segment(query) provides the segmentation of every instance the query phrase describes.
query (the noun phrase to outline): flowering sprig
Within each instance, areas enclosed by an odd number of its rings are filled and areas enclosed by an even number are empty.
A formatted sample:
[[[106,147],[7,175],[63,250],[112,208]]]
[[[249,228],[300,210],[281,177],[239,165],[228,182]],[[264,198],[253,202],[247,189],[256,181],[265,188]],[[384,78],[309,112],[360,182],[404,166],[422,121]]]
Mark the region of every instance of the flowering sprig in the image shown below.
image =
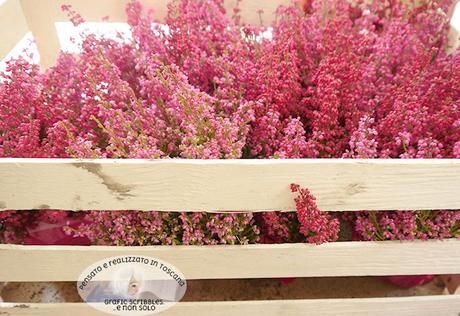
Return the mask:
[[[354,239],[363,240],[396,240],[435,239],[456,238],[460,237],[460,212],[456,211],[396,211],[392,212],[356,212],[344,215],[351,225],[354,233]]]
[[[339,218],[328,212],[323,212],[318,209],[315,198],[308,189],[302,188],[296,184],[291,184],[290,188],[293,193],[298,193],[294,199],[296,206],[296,212],[266,212],[257,215],[256,220],[260,221],[262,235],[261,242],[267,243],[304,242],[319,244],[327,242],[337,241],[339,232],[340,225]]]
[[[7,62],[6,71],[0,75],[0,157],[107,158],[190,158],[194,159],[341,158],[460,158],[460,50],[448,47],[449,10],[453,0],[385,1],[307,0],[302,5],[281,6],[270,28],[244,24],[236,7],[232,17],[227,16],[222,0],[180,0],[170,2],[164,25],[157,23],[151,10],[146,12],[139,1],[133,0],[126,7],[131,36],[120,34],[117,40],[89,33],[83,33],[79,54],[60,53],[54,66],[45,71],[21,58]],[[319,242],[335,240],[338,227],[335,215],[319,211],[310,191],[294,187],[300,195],[296,197],[297,213],[287,212],[221,214],[187,213],[89,212],[83,217],[67,214],[71,220],[81,220],[81,227],[72,226],[68,233],[89,237],[93,243],[118,244],[189,244],[267,242]],[[417,211],[413,212],[358,212],[349,217],[356,238],[367,240],[458,237],[458,211]],[[41,222],[65,223],[61,211],[22,212],[12,210],[0,214],[0,240],[21,242],[27,230]],[[85,20],[71,7],[64,4],[63,9],[76,26]]]
[[[320,211],[316,203],[316,199],[307,188],[302,188],[296,184],[291,184],[291,191],[299,194],[294,200],[296,205],[297,215],[300,225],[300,233],[304,235],[308,242],[318,244],[337,240],[340,226],[338,218],[334,217],[331,213]]]

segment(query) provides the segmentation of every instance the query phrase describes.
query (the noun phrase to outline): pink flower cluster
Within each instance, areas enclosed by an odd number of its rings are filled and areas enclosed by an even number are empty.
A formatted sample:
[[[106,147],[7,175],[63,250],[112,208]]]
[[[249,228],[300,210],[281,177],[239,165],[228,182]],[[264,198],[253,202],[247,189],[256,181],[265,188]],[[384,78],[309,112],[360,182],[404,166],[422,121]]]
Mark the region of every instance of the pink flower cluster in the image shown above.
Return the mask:
[[[393,212],[360,212],[347,214],[348,219],[352,226],[354,234],[352,238],[360,240],[396,240],[433,239],[456,238],[460,237],[460,212],[456,211],[397,211]]]
[[[460,50],[448,48],[449,9],[453,0],[424,0],[405,5],[401,0],[383,1],[312,0],[278,8],[276,21],[268,28],[243,24],[238,4],[231,16],[226,14],[222,0],[182,0],[171,2],[163,25],[156,23],[151,11],[145,12],[138,1],[133,0],[125,7],[132,35],[112,39],[85,33],[79,54],[61,53],[53,67],[44,71],[20,58],[9,61],[6,71],[0,75],[0,157],[155,158],[221,159],[238,158],[264,159],[275,158],[460,158]],[[90,212],[85,214],[80,227],[68,229],[69,234],[89,237],[92,242],[108,244],[201,244],[304,241],[316,243],[338,239],[338,219],[327,213],[320,213],[309,191],[298,188],[297,213],[226,214],[141,212]],[[458,211],[356,213],[349,217],[355,234],[362,239],[382,239],[439,238],[458,236]],[[9,211],[0,215],[0,239],[10,241],[21,234],[21,227],[63,216],[59,211],[46,212],[38,219],[25,212]],[[63,8],[76,26],[85,20],[67,4]]]
[[[107,245],[130,246],[157,245],[175,245],[179,244],[190,245],[217,244],[243,244],[254,243],[258,241],[259,231],[253,220],[251,215],[243,216],[236,214],[214,214],[199,212],[188,213],[170,212],[144,212],[122,211],[94,211],[85,213],[82,219],[82,223],[77,229],[70,227],[63,228],[67,233],[75,237],[85,237],[97,244]]]
[[[318,209],[315,198],[308,189],[302,188],[296,184],[291,184],[291,191],[299,195],[294,199],[296,206],[296,212],[266,212],[261,214],[260,219],[262,230],[262,243],[306,242],[320,244],[326,242],[338,241],[340,225],[339,218],[328,212],[322,212]]]
[[[33,232],[41,228],[37,227],[41,224],[52,226],[61,223],[65,223],[75,217],[70,212],[50,210],[30,211],[23,211],[21,212],[9,210],[0,212],[0,243],[10,243],[14,244],[18,243],[22,243],[32,239]]]
[[[318,244],[330,241],[335,241],[338,239],[339,225],[339,221],[337,218],[333,218],[329,212],[322,212],[317,208],[316,199],[307,188],[300,188],[300,186],[296,184],[291,184],[291,192],[298,192],[298,196],[294,199],[300,224],[300,233],[306,236],[308,242]]]

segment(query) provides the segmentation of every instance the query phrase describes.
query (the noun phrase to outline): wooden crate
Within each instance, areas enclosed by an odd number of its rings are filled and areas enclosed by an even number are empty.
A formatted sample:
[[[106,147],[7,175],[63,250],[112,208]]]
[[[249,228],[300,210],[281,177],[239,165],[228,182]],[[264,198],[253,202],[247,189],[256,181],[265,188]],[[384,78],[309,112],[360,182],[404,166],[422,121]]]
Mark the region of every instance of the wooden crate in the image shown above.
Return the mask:
[[[259,160],[121,160],[29,159],[0,159],[0,209],[4,209],[131,210],[170,210],[228,211],[293,210],[293,203],[288,184],[294,182],[310,188],[317,198],[320,208],[328,211],[442,209],[460,209],[460,160],[343,160],[339,159]],[[460,240],[433,241],[339,242],[319,245],[303,244],[250,245],[238,246],[158,246],[136,247],[96,246],[36,246],[0,245],[0,281],[76,281],[80,273],[89,265],[104,258],[117,255],[143,255],[156,257],[171,263],[184,273],[187,279],[208,279],[329,276],[356,276],[450,274],[460,273]],[[266,315],[457,315],[460,311],[460,295],[444,295],[398,298],[209,302],[180,302],[163,315],[248,315],[262,313]],[[71,312],[80,315],[97,315],[101,313],[84,304],[22,304],[2,303],[0,311],[13,315],[60,315]]]
[[[317,197],[321,210],[339,211],[411,209],[460,209],[460,160],[278,160],[200,161],[164,160],[160,161],[134,160],[0,159],[0,209],[83,209],[182,210],[226,211],[293,210],[293,203],[288,184],[295,182],[310,188]],[[0,281],[75,281],[83,269],[98,260],[114,255],[131,254],[154,256],[172,263],[182,271],[189,280],[198,279],[334,276],[365,276],[421,274],[460,274],[460,240],[441,241],[387,242],[344,242],[319,245],[297,244],[231,246],[152,246],[148,247],[68,246],[34,246],[0,245]],[[183,302],[166,311],[164,315],[288,315],[460,315],[460,295],[394,298],[211,302]],[[52,65],[60,47],[54,22],[69,21],[59,8],[63,4],[70,4],[89,21],[98,21],[108,14],[113,22],[125,21],[124,6],[129,0],[0,0],[0,60],[30,31],[35,38],[44,68]],[[83,303],[39,304],[0,303],[0,315],[101,315],[98,311]],[[241,5],[243,21],[260,24],[259,9],[264,11],[264,25],[274,20],[274,9],[281,4],[288,4],[291,0],[242,0]],[[164,17],[167,0],[142,0],[146,5],[156,9],[156,17],[160,20]],[[237,0],[224,0],[227,8],[233,8]]]

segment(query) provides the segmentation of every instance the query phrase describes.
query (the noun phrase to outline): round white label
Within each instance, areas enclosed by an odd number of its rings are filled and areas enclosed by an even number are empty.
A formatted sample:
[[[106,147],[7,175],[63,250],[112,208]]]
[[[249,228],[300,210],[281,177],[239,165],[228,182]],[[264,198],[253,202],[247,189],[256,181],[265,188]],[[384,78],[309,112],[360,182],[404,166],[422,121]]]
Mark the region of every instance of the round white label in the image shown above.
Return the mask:
[[[83,271],[77,283],[78,293],[84,301],[100,311],[117,315],[149,315],[161,312],[171,307],[182,299],[186,291],[187,284],[184,275],[175,267],[169,263],[156,258],[144,256],[130,256],[126,255],[107,258],[93,264]]]

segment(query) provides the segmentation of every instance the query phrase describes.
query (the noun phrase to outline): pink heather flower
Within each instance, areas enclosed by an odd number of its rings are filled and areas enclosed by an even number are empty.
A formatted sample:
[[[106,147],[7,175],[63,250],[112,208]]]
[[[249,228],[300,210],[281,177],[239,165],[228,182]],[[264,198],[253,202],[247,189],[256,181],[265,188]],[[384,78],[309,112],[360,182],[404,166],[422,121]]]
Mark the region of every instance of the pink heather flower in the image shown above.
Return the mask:
[[[219,214],[196,212],[191,213],[163,212],[152,211],[148,212],[117,211],[109,212],[91,211],[85,215],[84,223],[77,228],[66,228],[66,232],[72,236],[85,237],[95,244],[120,245],[170,245],[181,244],[192,245],[215,244],[240,244],[255,243],[258,239],[259,231],[252,218],[252,214]]]
[[[262,228],[261,231],[262,236],[261,243],[309,242],[319,244],[338,240],[339,226],[339,219],[334,217],[331,213],[325,212],[321,212],[316,205],[315,197],[310,193],[308,189],[302,188],[296,184],[290,184],[291,192],[295,192],[299,195],[295,198],[296,208],[297,212],[266,212],[257,215]]]
[[[305,132],[303,125],[299,119],[292,119],[284,129],[282,138],[279,145],[277,152],[273,156],[281,158],[300,158],[304,157],[307,145],[306,141]]]
[[[26,231],[23,227],[29,227],[35,224],[34,222],[34,218],[30,218],[32,214],[25,212],[20,213],[16,211],[0,211],[0,243],[21,243],[25,237]]]
[[[376,139],[378,135],[376,130],[373,126],[374,122],[374,118],[362,117],[359,123],[358,129],[353,133],[349,142],[350,150],[346,152],[343,156],[345,158],[376,158],[378,154],[377,147],[378,143]]]
[[[356,212],[346,216],[352,225],[352,229],[356,232],[355,238],[366,240],[403,240],[426,239],[435,239],[456,238],[460,237],[460,211],[396,211],[394,212]]]
[[[278,7],[276,20],[271,26],[271,36],[261,36],[268,28],[243,24],[237,6],[231,17],[225,12],[222,0],[180,0],[169,3],[164,26],[155,22],[153,12],[144,9],[138,0],[128,2],[126,10],[132,37],[126,38],[122,33],[117,40],[85,33],[79,54],[60,53],[54,66],[44,71],[22,58],[9,61],[5,72],[0,75],[0,157],[109,158],[263,159],[280,158],[460,158],[460,50],[447,50],[449,21],[447,13],[454,1],[421,1],[416,5],[399,1],[350,2],[346,0],[304,1],[301,6],[291,5]],[[332,214],[319,211],[309,190],[293,186],[298,212],[243,213],[223,214],[150,212],[88,212],[82,217],[57,210],[31,211],[9,211],[0,213],[0,240],[6,242],[24,242],[28,231],[44,223],[54,225],[69,220],[68,233],[89,238],[93,243],[137,245],[158,244],[240,244],[256,242],[321,242],[337,240],[338,220]],[[368,240],[458,237],[459,211],[363,212],[347,215],[353,238]],[[76,26],[85,20],[68,4],[61,7]]]
[[[339,220],[327,212],[321,212],[318,208],[316,202],[316,198],[312,195],[308,189],[297,187],[298,196],[294,199],[296,206],[298,220],[300,224],[300,233],[304,235],[308,242],[319,244],[326,242],[335,241],[338,239],[338,234],[340,226]]]
[[[61,5],[61,10],[64,12],[66,12],[68,17],[75,27],[76,26],[77,26],[85,22],[85,21],[81,15],[79,14],[74,10],[73,10],[71,5],[67,5],[63,4],[65,5]]]
[[[453,149],[453,154],[455,158],[460,158],[460,141],[459,141],[455,143]]]

